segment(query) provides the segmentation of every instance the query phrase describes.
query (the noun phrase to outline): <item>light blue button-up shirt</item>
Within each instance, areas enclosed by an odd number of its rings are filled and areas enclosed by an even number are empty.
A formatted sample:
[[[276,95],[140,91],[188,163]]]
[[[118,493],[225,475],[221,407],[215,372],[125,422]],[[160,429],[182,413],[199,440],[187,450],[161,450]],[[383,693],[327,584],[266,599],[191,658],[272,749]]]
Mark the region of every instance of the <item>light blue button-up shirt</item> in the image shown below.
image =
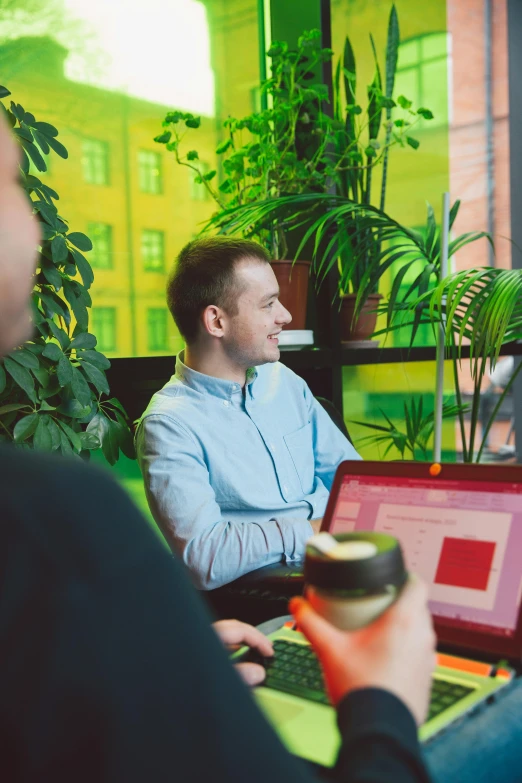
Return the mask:
[[[205,375],[186,367],[181,353],[177,358],[175,375],[152,399],[140,422],[136,437],[137,453],[152,514],[175,552],[179,552],[201,589],[217,588],[256,568],[283,560],[291,562],[303,558],[306,540],[314,533],[308,521],[323,516],[336,468],[342,460],[359,458],[355,450],[315,399],[304,381],[281,363],[266,364],[250,371],[244,389],[237,383]]]

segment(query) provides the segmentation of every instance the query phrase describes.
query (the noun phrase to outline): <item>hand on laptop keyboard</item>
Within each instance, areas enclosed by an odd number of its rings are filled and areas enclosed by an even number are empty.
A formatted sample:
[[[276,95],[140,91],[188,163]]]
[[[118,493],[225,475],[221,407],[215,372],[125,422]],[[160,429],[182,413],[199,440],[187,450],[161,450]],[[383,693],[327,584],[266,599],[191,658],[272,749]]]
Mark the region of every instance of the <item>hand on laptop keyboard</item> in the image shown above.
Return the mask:
[[[357,631],[340,631],[317,614],[304,598],[293,598],[290,603],[290,609],[300,629],[312,645],[322,665],[327,690],[333,704],[337,705],[348,692],[362,688],[379,688],[390,691],[403,701],[410,710],[419,725],[423,722],[427,715],[431,686],[431,677],[435,664],[435,636],[427,603],[427,591],[424,584],[415,577],[407,583],[395,604],[370,625]]]
[[[221,620],[213,624],[213,628],[226,648],[230,650],[236,650],[245,645],[249,647],[251,655],[243,657],[240,663],[236,664],[237,669],[246,684],[253,687],[262,683],[265,678],[266,661],[273,655],[273,644],[262,632],[250,625],[236,620]]]

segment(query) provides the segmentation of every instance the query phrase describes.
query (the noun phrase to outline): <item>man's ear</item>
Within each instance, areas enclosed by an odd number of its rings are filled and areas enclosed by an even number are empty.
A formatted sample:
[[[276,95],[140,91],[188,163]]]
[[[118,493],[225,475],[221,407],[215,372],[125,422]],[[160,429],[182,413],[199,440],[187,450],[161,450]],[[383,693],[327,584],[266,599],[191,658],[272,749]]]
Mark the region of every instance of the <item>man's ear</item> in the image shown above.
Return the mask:
[[[202,312],[202,321],[203,327],[206,333],[214,337],[222,337],[224,332],[224,313],[222,309],[214,305],[210,305]]]

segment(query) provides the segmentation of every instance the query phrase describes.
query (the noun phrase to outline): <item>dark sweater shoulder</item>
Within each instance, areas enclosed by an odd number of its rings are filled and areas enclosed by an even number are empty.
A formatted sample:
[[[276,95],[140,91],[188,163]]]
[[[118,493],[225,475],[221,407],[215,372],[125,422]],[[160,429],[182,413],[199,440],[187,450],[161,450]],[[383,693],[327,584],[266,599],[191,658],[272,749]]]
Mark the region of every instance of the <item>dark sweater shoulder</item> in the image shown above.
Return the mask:
[[[106,471],[73,459],[48,454],[25,451],[12,447],[1,447],[0,452],[0,479],[2,486],[2,516],[0,522],[0,534],[2,546],[23,544],[27,550],[36,550],[40,558],[54,569],[58,567],[81,580],[83,576],[90,581],[96,576],[143,555],[150,550],[156,556],[166,554],[157,537],[125,493]]]

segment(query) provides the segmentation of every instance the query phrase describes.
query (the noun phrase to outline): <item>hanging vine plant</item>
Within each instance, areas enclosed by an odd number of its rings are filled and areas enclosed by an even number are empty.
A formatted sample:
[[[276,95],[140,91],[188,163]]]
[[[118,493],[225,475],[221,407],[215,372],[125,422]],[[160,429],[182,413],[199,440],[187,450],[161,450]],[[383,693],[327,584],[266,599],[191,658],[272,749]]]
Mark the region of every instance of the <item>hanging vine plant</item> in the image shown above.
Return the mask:
[[[68,222],[58,211],[59,194],[29,171],[31,163],[39,173],[47,170],[45,156],[54,153],[66,160],[68,151],[58,139],[58,131],[52,124],[35,120],[35,116],[13,101],[8,108],[0,101],[13,132],[20,144],[20,180],[40,224],[42,237],[38,255],[32,299],[34,336],[0,361],[0,440],[13,442],[24,448],[33,448],[87,458],[91,450],[101,448],[108,463],[115,464],[121,452],[134,459],[133,441],[125,411],[117,399],[109,397],[110,391],[105,372],[110,366],[109,360],[96,348],[97,339],[89,330],[90,288],[94,278],[91,267],[83,253],[92,250],[92,243],[84,233],[70,231]],[[11,94],[6,87],[0,87],[0,100]]]

